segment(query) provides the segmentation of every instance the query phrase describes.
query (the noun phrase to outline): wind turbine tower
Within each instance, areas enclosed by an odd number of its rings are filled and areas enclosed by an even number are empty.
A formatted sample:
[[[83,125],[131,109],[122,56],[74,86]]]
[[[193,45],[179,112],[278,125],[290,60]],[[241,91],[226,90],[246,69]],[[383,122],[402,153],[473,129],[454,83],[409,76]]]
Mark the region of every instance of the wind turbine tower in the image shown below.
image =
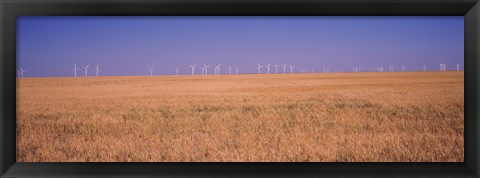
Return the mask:
[[[219,75],[220,71],[220,65],[222,64],[217,65],[219,66],[215,66],[215,74],[218,75]]]
[[[87,66],[83,67],[85,70],[85,77],[87,77],[88,71],[88,69],[89,65],[85,65]]]
[[[237,75],[238,75],[238,71],[239,69],[236,65],[235,70]]]
[[[267,70],[267,74],[269,74],[270,70],[270,65],[272,64],[268,64],[267,66],[266,64]]]
[[[194,76],[194,75],[196,64],[192,65],[190,65],[190,66],[192,70],[192,76]]]
[[[72,69],[74,72],[75,77],[77,77],[77,70],[81,70],[76,66],[76,63],[74,63],[74,68]]]
[[[275,67],[276,74],[278,74],[278,67],[281,65],[276,64],[274,65]]]
[[[459,71],[459,64],[457,64],[457,71]]]
[[[264,67],[262,66],[258,63],[257,64],[258,74],[262,73],[261,72],[261,67]]]
[[[293,68],[296,66],[294,66],[290,64],[289,63],[290,69],[291,74],[293,74]]]
[[[95,69],[96,73],[96,77],[98,77],[98,73],[100,72],[98,63]]]
[[[208,67],[211,67],[205,64],[202,65],[204,65],[205,75],[208,75]]]
[[[286,74],[286,68],[287,64],[286,64],[282,66],[283,68],[283,74]]]
[[[426,65],[424,65],[423,68],[423,72],[427,71],[426,70]]]
[[[229,75],[231,75],[232,67],[233,66],[229,66],[228,71],[229,71]]]
[[[28,72],[26,71],[21,68],[20,67],[18,73],[20,78],[23,78],[24,76],[24,72]]]
[[[149,69],[150,73],[151,78],[153,75],[153,71],[155,71],[155,70],[151,68]]]
[[[176,70],[176,74],[178,77],[179,71],[179,67],[177,67]]]

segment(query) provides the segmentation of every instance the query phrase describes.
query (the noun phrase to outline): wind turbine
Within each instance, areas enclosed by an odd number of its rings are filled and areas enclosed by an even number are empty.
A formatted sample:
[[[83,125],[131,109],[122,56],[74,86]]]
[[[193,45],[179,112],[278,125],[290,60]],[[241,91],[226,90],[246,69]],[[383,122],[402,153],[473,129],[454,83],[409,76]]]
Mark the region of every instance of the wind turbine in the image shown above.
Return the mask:
[[[89,65],[85,65],[87,66],[83,67],[85,70],[85,77],[87,77],[88,71],[88,69]]]
[[[441,63],[439,64],[440,66],[440,71],[446,71],[446,64]]]
[[[424,65],[423,68],[423,72],[427,71],[426,70],[426,65]]]
[[[28,71],[23,70],[23,68],[20,68],[22,79],[24,77],[24,73]]]
[[[179,67],[177,67],[176,70],[176,74],[178,77],[179,71]]]
[[[261,67],[264,67],[262,66],[258,63],[257,64],[258,74],[262,73],[261,72]]]
[[[75,77],[77,77],[77,70],[81,70],[76,66],[76,63],[74,63],[74,68],[72,69],[74,72]]]
[[[235,70],[237,75],[238,75],[238,71],[239,69],[236,65]]]
[[[96,77],[98,77],[98,73],[100,72],[99,67],[99,65],[97,65],[95,69],[96,73]]]
[[[403,65],[401,68],[402,73],[403,72],[405,71],[405,67]]]
[[[203,69],[205,70],[205,75],[208,75],[208,67],[211,67],[205,64],[204,65],[203,63],[204,67]]]
[[[459,64],[457,64],[457,71],[459,71]]]
[[[287,64],[285,64],[281,67],[283,67],[283,72],[285,75],[286,71],[286,68]]]
[[[270,69],[270,65],[272,64],[265,65],[267,68],[267,74],[269,74]]]
[[[194,76],[194,69],[196,66],[196,64],[192,65],[189,66],[192,68],[192,76]]]
[[[281,65],[276,64],[274,65],[275,67],[276,74],[278,74],[278,67]]]
[[[18,73],[20,78],[23,78],[24,75],[23,74],[24,72],[28,72],[26,71],[21,68],[20,67]]]
[[[289,63],[291,75],[293,72],[293,68],[296,66],[294,66],[290,64]]]
[[[220,74],[220,68],[221,64],[220,64],[216,66],[215,67],[215,74],[218,75]]]
[[[229,75],[231,75],[232,67],[233,66],[229,66],[228,71],[229,71]]]
[[[153,75],[153,71],[155,71],[155,70],[151,68],[149,69],[150,73],[151,78]]]

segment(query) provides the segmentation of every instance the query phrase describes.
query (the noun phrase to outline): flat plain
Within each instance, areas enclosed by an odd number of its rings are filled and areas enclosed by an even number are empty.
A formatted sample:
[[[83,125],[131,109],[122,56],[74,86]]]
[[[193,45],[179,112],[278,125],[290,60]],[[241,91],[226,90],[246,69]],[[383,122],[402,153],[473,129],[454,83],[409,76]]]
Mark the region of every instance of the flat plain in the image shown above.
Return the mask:
[[[268,162],[272,161],[289,162],[464,162],[464,75],[463,71],[442,72],[389,72],[292,74],[265,75],[247,74],[242,75],[105,77],[51,78],[27,78],[17,79],[17,162],[24,162],[233,162]]]

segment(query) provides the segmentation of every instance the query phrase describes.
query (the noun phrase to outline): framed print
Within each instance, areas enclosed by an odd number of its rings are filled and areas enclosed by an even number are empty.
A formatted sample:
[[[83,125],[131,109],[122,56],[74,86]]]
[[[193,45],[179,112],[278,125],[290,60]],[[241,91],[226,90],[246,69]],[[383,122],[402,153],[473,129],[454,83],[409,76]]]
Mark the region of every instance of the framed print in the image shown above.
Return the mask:
[[[246,176],[285,176],[354,177],[387,176],[416,177],[420,176],[479,177],[478,116],[479,5],[477,1],[288,1],[146,1],[1,1],[2,38],[1,85],[1,118],[0,167],[2,177],[103,177]]]

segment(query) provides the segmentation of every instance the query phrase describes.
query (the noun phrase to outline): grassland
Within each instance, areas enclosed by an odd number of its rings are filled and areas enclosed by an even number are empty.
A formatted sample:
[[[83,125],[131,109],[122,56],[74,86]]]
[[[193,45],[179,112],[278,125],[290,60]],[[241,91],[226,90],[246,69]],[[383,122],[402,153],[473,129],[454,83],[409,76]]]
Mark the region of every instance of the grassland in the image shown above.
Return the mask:
[[[186,76],[61,78],[25,78],[17,80],[17,161],[22,162],[113,162],[228,161],[250,161],[371,162],[464,162],[464,72],[404,72],[400,73],[331,73],[325,74]]]

